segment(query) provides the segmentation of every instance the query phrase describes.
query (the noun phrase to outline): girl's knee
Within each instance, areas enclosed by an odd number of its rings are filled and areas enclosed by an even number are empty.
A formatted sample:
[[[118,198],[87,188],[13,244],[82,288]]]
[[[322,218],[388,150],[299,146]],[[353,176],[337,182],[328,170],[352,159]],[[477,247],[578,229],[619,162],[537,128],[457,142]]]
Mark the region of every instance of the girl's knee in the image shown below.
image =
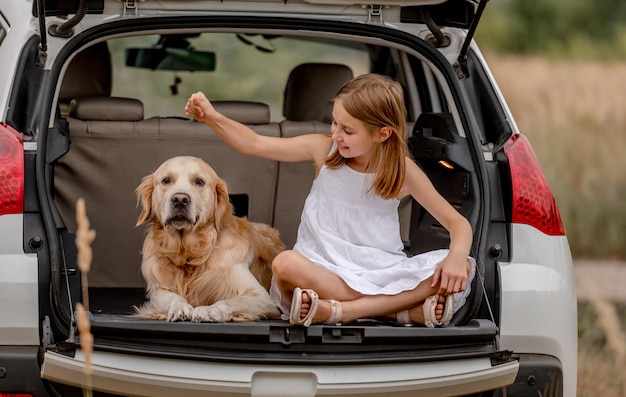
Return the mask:
[[[282,280],[289,279],[294,270],[296,262],[298,258],[298,254],[292,250],[287,250],[281,252],[276,256],[272,262],[272,271],[275,278]]]

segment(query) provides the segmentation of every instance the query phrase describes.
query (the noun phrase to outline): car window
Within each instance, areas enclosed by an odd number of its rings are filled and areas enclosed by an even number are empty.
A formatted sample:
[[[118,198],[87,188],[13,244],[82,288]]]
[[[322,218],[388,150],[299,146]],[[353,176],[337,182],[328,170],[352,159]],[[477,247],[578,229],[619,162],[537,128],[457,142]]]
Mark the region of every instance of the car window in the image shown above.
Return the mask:
[[[283,93],[290,71],[299,64],[310,62],[348,64],[355,76],[368,72],[370,62],[366,45],[336,41],[307,39],[287,36],[265,38],[260,35],[238,35],[234,33],[206,33],[187,40],[195,50],[215,52],[215,68],[211,71],[166,71],[126,66],[125,53],[126,48],[150,47],[159,42],[160,37],[155,35],[121,38],[108,41],[113,63],[113,78],[112,95],[140,99],[144,103],[145,117],[162,116],[183,117],[186,100],[193,92],[202,91],[212,100],[239,100],[263,102],[270,106],[272,122],[282,120]]]

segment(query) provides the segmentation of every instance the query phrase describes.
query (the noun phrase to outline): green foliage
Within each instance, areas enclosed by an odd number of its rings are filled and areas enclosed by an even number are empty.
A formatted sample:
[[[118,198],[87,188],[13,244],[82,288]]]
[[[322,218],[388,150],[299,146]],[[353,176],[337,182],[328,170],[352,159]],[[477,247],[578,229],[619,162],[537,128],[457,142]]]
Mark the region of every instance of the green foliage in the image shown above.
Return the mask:
[[[626,58],[626,3],[622,0],[532,0],[492,0],[487,6],[485,13],[477,31],[476,38],[482,48],[500,52],[509,52],[525,54],[538,54],[554,56],[566,56],[580,58]]]

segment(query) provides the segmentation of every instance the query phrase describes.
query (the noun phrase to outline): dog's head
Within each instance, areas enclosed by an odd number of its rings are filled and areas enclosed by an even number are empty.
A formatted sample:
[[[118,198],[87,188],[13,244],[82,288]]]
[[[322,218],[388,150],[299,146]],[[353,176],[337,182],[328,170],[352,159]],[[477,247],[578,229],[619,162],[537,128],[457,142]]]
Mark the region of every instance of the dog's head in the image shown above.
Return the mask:
[[[145,177],[136,190],[138,202],[142,209],[137,221],[137,226],[149,222],[154,222],[169,230],[190,231],[197,227],[212,224],[219,229],[225,220],[227,215],[232,215],[233,207],[229,200],[227,188],[225,183],[206,162],[199,158],[187,156],[181,156],[172,158],[162,163],[155,172]]]

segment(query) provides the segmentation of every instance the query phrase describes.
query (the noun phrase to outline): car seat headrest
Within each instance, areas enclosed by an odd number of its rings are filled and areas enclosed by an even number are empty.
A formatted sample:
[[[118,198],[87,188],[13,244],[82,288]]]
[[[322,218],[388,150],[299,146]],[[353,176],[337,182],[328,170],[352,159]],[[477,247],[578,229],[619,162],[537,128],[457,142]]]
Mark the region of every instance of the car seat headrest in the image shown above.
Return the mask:
[[[97,121],[139,121],[144,119],[144,110],[143,103],[136,99],[131,98],[109,97],[87,97],[74,99],[70,102],[69,109],[69,116],[80,120]]]
[[[270,107],[266,103],[247,101],[212,101],[212,104],[218,112],[226,116],[243,124],[250,125],[255,125],[270,124]]]
[[[332,108],[330,102],[345,83],[353,78],[353,72],[348,66],[340,64],[306,63],[298,66],[291,71],[284,92],[283,115],[287,120],[296,121],[317,121],[330,122]]]
[[[100,96],[110,96],[112,85],[112,74],[111,57],[106,42],[102,42],[84,49],[72,59],[64,75],[60,90],[59,101],[66,103],[74,98]]]

